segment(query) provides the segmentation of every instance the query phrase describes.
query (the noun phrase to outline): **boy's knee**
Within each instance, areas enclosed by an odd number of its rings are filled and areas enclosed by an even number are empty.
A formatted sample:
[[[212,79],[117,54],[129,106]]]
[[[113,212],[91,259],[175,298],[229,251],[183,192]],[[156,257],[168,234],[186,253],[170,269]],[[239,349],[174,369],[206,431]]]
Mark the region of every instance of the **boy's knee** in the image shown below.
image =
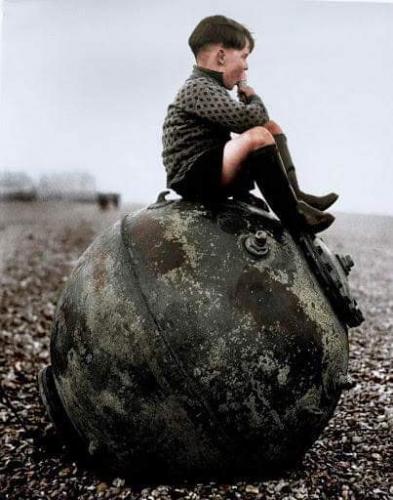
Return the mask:
[[[248,130],[244,133],[249,143],[250,150],[254,150],[267,145],[274,144],[275,142],[272,133],[264,127],[260,126],[256,126]]]
[[[277,123],[272,120],[271,120],[264,125],[264,126],[271,134],[275,135],[279,134],[283,134],[283,130],[282,129]]]

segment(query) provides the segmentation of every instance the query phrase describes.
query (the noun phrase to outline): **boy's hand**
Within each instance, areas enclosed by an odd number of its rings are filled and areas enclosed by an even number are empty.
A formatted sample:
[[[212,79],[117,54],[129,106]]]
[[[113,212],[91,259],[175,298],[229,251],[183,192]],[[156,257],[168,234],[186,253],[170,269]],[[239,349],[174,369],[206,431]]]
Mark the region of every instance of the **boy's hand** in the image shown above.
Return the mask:
[[[256,94],[255,90],[251,87],[247,85],[241,84],[239,82],[238,87],[238,96],[239,100],[243,102],[248,103],[251,96],[256,95]]]
[[[246,104],[249,102],[249,98],[253,95],[257,95],[254,89],[247,84],[246,73],[244,72],[242,76],[242,79],[237,83],[238,91],[238,97],[240,101]]]

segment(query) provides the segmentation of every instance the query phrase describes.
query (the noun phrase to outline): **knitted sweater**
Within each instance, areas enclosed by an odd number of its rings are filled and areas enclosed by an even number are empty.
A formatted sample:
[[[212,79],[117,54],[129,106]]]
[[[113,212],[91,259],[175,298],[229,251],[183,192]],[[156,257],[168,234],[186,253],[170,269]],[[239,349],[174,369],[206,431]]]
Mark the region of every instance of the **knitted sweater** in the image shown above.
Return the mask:
[[[194,65],[192,73],[178,92],[173,103],[169,106],[163,126],[163,134],[162,138],[163,148],[162,156],[167,175],[167,186],[170,188],[183,179],[193,164],[200,156],[213,147],[224,144],[231,139],[230,132],[241,133],[255,126],[264,125],[269,119],[268,113],[259,96],[255,95],[248,99],[248,104],[233,99],[224,85],[223,78],[223,73],[211,70]]]

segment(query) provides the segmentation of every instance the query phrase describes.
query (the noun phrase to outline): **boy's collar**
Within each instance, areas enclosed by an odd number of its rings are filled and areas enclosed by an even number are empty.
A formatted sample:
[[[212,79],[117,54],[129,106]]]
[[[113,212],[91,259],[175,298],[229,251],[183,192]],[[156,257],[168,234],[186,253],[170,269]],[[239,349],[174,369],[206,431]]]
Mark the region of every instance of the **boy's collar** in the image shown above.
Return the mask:
[[[223,78],[223,74],[224,73],[213,70],[199,66],[195,64],[193,67],[193,76],[209,76],[218,81],[221,85],[225,87]]]

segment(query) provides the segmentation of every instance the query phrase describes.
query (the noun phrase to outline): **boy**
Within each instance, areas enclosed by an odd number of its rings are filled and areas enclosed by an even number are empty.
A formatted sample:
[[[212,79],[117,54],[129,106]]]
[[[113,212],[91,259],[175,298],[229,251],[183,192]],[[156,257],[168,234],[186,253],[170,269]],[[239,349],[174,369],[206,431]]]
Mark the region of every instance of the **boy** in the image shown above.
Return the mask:
[[[270,120],[267,110],[254,89],[243,83],[248,66],[247,58],[254,48],[254,40],[248,29],[235,21],[220,15],[205,17],[197,26],[188,40],[197,62],[192,73],[178,93],[173,104],[169,105],[163,128],[163,160],[167,174],[167,186],[173,189],[185,199],[198,200],[216,200],[231,196],[242,199],[251,197],[249,192],[254,186],[254,181],[275,213],[290,230],[322,231],[332,224],[334,217],[323,211],[336,201],[337,195],[333,193],[320,197],[307,194],[301,191],[298,185],[295,170],[286,142],[286,137],[278,124]],[[233,89],[237,84],[239,101],[232,99],[228,91]],[[232,139],[230,132],[240,134]]]

